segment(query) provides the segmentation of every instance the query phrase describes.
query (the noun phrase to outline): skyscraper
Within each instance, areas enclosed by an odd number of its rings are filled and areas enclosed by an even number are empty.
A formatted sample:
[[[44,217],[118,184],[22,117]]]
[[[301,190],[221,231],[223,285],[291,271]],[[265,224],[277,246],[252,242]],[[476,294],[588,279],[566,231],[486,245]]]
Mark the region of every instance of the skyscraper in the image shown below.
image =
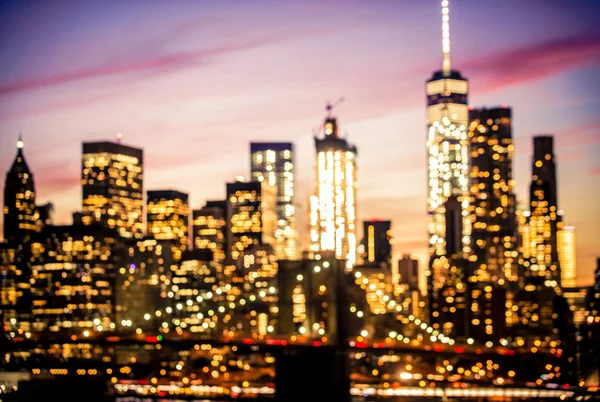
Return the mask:
[[[39,213],[35,203],[35,190],[34,177],[25,160],[23,152],[24,142],[19,138],[17,145],[17,153],[14,161],[10,169],[7,173],[4,191],[4,238],[10,243],[18,242],[20,244],[27,242],[31,235],[40,231]]]
[[[468,215],[468,190],[469,144],[467,132],[468,116],[467,98],[468,88],[467,80],[457,71],[451,69],[450,60],[449,15],[448,0],[442,0],[442,40],[443,60],[442,69],[435,72],[426,84],[427,100],[427,119],[428,133],[427,142],[429,171],[428,178],[428,216],[429,248],[430,254],[444,255],[446,251],[444,204],[449,197],[456,196],[461,205],[463,222],[461,243],[468,253],[470,226]]]
[[[173,190],[156,190],[147,192],[147,226],[148,236],[156,240],[167,240],[173,243],[173,254],[175,260],[179,260],[182,253],[188,249],[188,235],[189,213],[188,194]]]
[[[363,221],[363,229],[364,263],[369,265],[374,264],[386,264],[390,269],[392,248],[391,241],[391,221],[387,221],[372,219],[374,220]]]
[[[298,258],[297,245],[297,235],[294,203],[294,176],[293,147],[292,143],[258,143],[254,142],[250,144],[251,150],[251,175],[253,181],[266,181],[277,189],[277,224],[275,250],[278,259],[294,259]]]
[[[357,154],[356,147],[348,143],[346,139],[339,136],[337,121],[331,114],[331,106],[327,105],[328,115],[325,120],[324,128],[325,138],[315,138],[317,157],[316,185],[315,193],[310,199],[310,243],[309,250],[315,252],[330,250],[335,251],[335,258],[346,260],[347,268],[351,269],[356,261],[357,244],[356,209],[356,189],[357,185],[356,158]]]
[[[115,305],[115,283],[118,259],[122,252],[124,244],[117,231],[98,224],[84,226],[79,224],[70,226],[47,226],[38,234],[31,237],[31,314],[31,331],[72,331],[77,333],[87,329],[91,332],[108,330],[114,321]]]
[[[472,225],[471,246],[473,252],[471,259],[476,265],[476,276],[478,281],[504,282],[518,280],[517,263],[518,249],[516,205],[512,167],[514,148],[512,140],[511,109],[503,106],[499,108],[470,110],[469,138],[471,145],[471,197],[470,213]]]
[[[403,255],[401,259],[398,262],[398,272],[400,276],[400,282],[403,283],[408,284],[411,290],[419,290],[419,264],[418,260],[414,259],[409,255]]]
[[[192,233],[193,250],[208,249],[212,251],[215,262],[222,263],[225,259],[225,255],[226,249],[225,245],[226,219],[226,201],[207,201],[206,205],[199,210],[193,210]]]
[[[545,278],[549,286],[560,285],[561,273],[558,255],[557,234],[562,227],[562,217],[557,205],[557,194],[556,169],[553,148],[553,136],[535,136],[534,141],[534,154],[532,164],[532,181],[530,187],[530,215],[528,220],[529,252],[529,268],[526,272],[534,276],[540,276]]]
[[[577,273],[576,262],[576,231],[574,226],[563,226],[561,230],[558,230],[557,237],[558,254],[559,258],[561,273],[561,286],[564,288],[572,288],[576,286],[576,277]]]
[[[101,222],[109,228],[116,228],[122,237],[141,237],[144,231],[143,216],[143,150],[111,142],[95,142],[93,143],[83,143],[82,170],[82,196],[83,223]]]
[[[267,245],[274,246],[277,225],[276,204],[276,189],[265,182],[256,182],[241,182],[227,183],[227,245],[230,253],[229,257],[233,260],[237,260],[244,251],[256,245]]]

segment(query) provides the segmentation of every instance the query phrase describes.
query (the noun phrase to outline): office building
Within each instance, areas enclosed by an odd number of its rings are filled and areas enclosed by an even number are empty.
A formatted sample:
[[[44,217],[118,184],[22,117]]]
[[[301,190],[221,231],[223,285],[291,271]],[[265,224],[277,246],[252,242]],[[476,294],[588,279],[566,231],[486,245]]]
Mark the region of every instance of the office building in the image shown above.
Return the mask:
[[[25,160],[23,149],[24,144],[20,137],[17,143],[17,153],[12,165],[6,175],[6,179],[4,191],[4,205],[3,209],[4,219],[3,226],[4,232],[4,238],[10,243],[17,243],[20,245],[27,242],[33,234],[40,231],[39,213],[35,203],[36,196],[34,180],[34,177]]]
[[[398,260],[398,271],[400,278],[400,283],[409,285],[410,290],[419,290],[419,264],[418,260],[414,259],[409,255],[403,255],[402,259]]]
[[[366,265],[375,265],[380,266],[385,264],[387,269],[391,269],[391,262],[392,246],[391,242],[392,238],[391,227],[391,221],[377,220],[374,219],[363,222],[363,240],[362,244],[363,250],[363,263]]]
[[[170,288],[171,275],[172,269],[176,268],[171,240],[158,240],[151,238],[144,239],[130,239],[126,244],[123,252],[119,259],[116,277],[115,293],[116,305],[115,322],[120,331],[135,330],[139,327],[143,330],[154,330],[160,327],[165,317],[165,308],[169,305],[167,295]]]
[[[468,117],[467,95],[468,91],[467,81],[460,72],[451,69],[450,58],[449,15],[448,0],[443,0],[442,5],[442,40],[443,60],[442,69],[435,72],[426,84],[427,102],[427,122],[428,130],[427,143],[429,172],[428,177],[428,216],[429,248],[430,254],[445,255],[446,250],[444,205],[450,196],[457,197],[463,212],[463,218],[461,243],[468,253],[470,228],[467,212],[468,208],[469,179],[468,175],[469,161],[469,142],[467,133]]]
[[[28,262],[28,252],[14,243],[0,242],[0,325],[3,325],[4,331],[17,331],[21,330],[25,332],[30,332],[31,306],[30,291],[31,287]]]
[[[172,277],[170,289],[167,294],[169,305],[166,310],[166,317],[171,318],[164,321],[170,322],[170,328],[180,335],[185,331],[195,333],[214,333],[218,331],[223,321],[228,319],[220,314],[215,314],[216,308],[214,289],[217,281],[217,273],[211,250],[206,249],[188,251],[183,254],[181,262],[172,268]]]
[[[528,222],[529,249],[527,253],[529,260],[525,262],[527,266],[526,275],[540,276],[546,279],[546,286],[555,287],[560,291],[561,272],[558,251],[558,231],[562,229],[562,212],[558,210],[557,197],[556,168],[552,136],[535,136],[534,141],[534,154],[532,162],[532,181],[530,187],[530,208]]]
[[[274,245],[277,226],[276,203],[276,189],[265,181],[245,182],[239,181],[232,183],[227,183],[227,244],[230,259],[235,261],[248,249],[258,245]]]
[[[577,269],[576,262],[576,231],[574,226],[563,226],[557,233],[557,240],[558,254],[561,272],[561,286],[564,288],[574,288],[576,284]]]
[[[331,106],[327,105],[328,115],[325,120],[324,127],[325,136],[321,138],[315,137],[315,142],[317,154],[315,193],[310,199],[309,237],[310,243],[309,250],[313,252],[328,251],[334,251],[336,258],[345,260],[348,269],[352,268],[356,262],[357,246],[357,228],[356,203],[357,175],[356,162],[357,152],[355,146],[349,144],[345,138],[340,137],[336,118],[331,116]]]
[[[173,190],[158,190],[147,192],[147,229],[148,237],[158,240],[166,240],[172,243],[174,259],[179,261],[182,253],[188,249],[189,244],[188,228],[190,211],[188,201],[188,194]]]
[[[516,210],[516,201],[512,168],[514,149],[512,138],[511,108],[503,107],[488,109],[475,109],[470,111],[469,137],[471,146],[471,198],[470,213],[472,225],[471,246],[472,252],[471,261],[475,263],[477,268],[476,276],[478,281],[498,282],[504,285],[507,281],[514,282],[518,280],[517,264],[518,260],[518,234]]]
[[[96,222],[100,222],[109,228],[118,230],[119,235],[125,238],[134,237],[142,237],[144,232],[143,199],[143,151],[120,143],[104,142],[95,142],[91,143],[83,143],[82,170],[82,223],[89,224]]]
[[[226,237],[226,201],[207,201],[205,206],[201,209],[192,211],[192,242],[194,250],[208,249],[212,251],[215,262],[222,263],[225,259],[225,255],[226,249],[225,245]]]
[[[266,181],[277,189],[277,202],[276,206],[277,218],[277,229],[275,235],[275,251],[278,259],[294,259],[298,258],[297,238],[298,234],[296,227],[294,199],[294,162],[293,157],[294,153],[292,143],[262,143],[252,142],[250,146],[251,150],[251,175],[252,181]]]
[[[293,335],[317,338],[325,336],[329,340],[347,340],[349,335],[357,336],[364,327],[364,321],[369,313],[369,307],[366,302],[364,292],[353,284],[355,277],[351,275],[345,275],[346,265],[344,261],[336,259],[333,251],[318,253],[318,258],[306,258],[295,261],[280,261],[277,274],[278,302],[278,334],[289,336]],[[353,296],[351,292],[357,290],[361,293]]]
[[[76,333],[103,331],[114,329],[115,297],[115,282],[118,259],[124,247],[124,243],[115,229],[109,229],[102,225],[47,226],[31,239],[31,328],[32,332],[56,331],[64,331]]]

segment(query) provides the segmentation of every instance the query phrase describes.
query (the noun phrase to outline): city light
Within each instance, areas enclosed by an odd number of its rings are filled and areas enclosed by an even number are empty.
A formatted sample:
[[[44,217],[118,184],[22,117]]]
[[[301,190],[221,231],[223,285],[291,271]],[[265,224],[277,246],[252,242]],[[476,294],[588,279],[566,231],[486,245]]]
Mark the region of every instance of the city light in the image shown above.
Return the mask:
[[[114,141],[82,142],[80,157],[52,153],[18,137],[8,155],[2,212],[3,229],[0,244],[0,395],[7,400],[85,399],[94,394],[122,400],[313,400],[454,399],[500,400],[535,399],[597,399],[600,333],[600,259],[591,284],[576,275],[588,265],[589,253],[576,250],[591,243],[579,218],[576,228],[565,224],[574,206],[568,186],[559,186],[559,161],[575,163],[564,149],[564,133],[533,135],[528,194],[519,194],[513,167],[526,157],[522,139],[535,133],[525,132],[513,137],[513,116],[527,114],[518,91],[499,91],[507,84],[500,79],[488,88],[476,79],[472,84],[480,97],[517,96],[495,108],[469,105],[470,84],[450,59],[450,0],[441,0],[442,62],[426,81],[425,130],[417,137],[424,163],[412,189],[389,178],[411,141],[390,142],[376,130],[385,119],[371,116],[367,79],[345,89],[352,92],[346,120],[370,167],[358,170],[358,147],[351,142],[332,112],[345,98],[326,104],[326,117],[313,131],[314,146],[305,141],[311,133],[295,109],[301,98],[273,107],[266,127],[259,109],[272,98],[268,87],[259,87],[239,99],[254,120],[241,127],[244,141],[216,112],[230,101],[199,99],[189,106],[205,121],[201,148],[177,131],[188,125],[183,111],[168,138],[153,134],[164,126],[136,120],[138,114],[106,115],[110,128],[93,127],[91,119],[81,119],[72,130],[110,133]],[[127,61],[126,66],[110,66],[114,57],[99,53],[108,66],[72,73],[69,79],[50,73],[61,53],[51,60],[48,78],[19,82],[19,63],[14,64],[14,82],[0,90],[8,106],[16,91],[44,91],[49,99],[60,82],[59,110],[76,81],[91,80],[114,86],[111,76],[127,72],[132,80],[139,68],[149,75],[169,70],[160,81],[167,88],[179,67],[198,55],[184,43],[197,32],[180,26],[165,48],[183,53],[148,62]],[[212,25],[204,34],[208,62],[235,62],[238,48],[245,50],[242,59],[277,46],[240,46],[223,43],[221,48],[210,49]],[[64,200],[79,192],[49,193],[48,180],[60,181],[63,168],[67,177],[75,177],[82,203],[65,219]],[[232,83],[202,81],[205,97],[240,86],[239,77],[226,66],[218,69]],[[474,20],[451,45],[466,46],[464,35],[483,35]],[[164,116],[188,107],[160,110],[132,102],[136,109],[149,108],[159,124]],[[324,47],[328,65],[347,68],[332,48]],[[480,74],[489,61],[480,56],[463,67]],[[59,49],[53,41],[32,45],[24,34],[24,49]],[[361,58],[372,67],[385,64],[376,50]],[[139,146],[125,145],[115,126],[121,126]],[[28,125],[36,109],[27,105],[18,115]],[[178,171],[187,151],[199,162]],[[421,194],[421,212],[403,203]],[[513,56],[510,68],[520,72],[528,64]],[[397,145],[398,160],[390,159],[383,146]],[[48,160],[65,158],[58,172],[48,168]],[[304,54],[293,50],[282,59],[303,60]],[[259,80],[262,65],[243,72]],[[167,144],[173,142],[182,148],[181,154],[171,155]],[[236,29],[254,45],[253,36],[240,25]],[[337,83],[324,81],[323,91],[337,90]],[[85,35],[80,47],[97,50]],[[556,58],[542,55],[540,69]],[[5,108],[3,116],[8,121],[16,107]],[[493,35],[486,34],[486,45],[495,46]],[[153,24],[168,27],[166,16]],[[162,182],[163,191],[145,188]],[[55,136],[58,128],[49,126],[47,136]],[[439,9],[433,24],[439,30]],[[584,134],[573,134],[575,144]],[[298,89],[290,84],[289,97]],[[90,115],[98,109],[85,106]]]

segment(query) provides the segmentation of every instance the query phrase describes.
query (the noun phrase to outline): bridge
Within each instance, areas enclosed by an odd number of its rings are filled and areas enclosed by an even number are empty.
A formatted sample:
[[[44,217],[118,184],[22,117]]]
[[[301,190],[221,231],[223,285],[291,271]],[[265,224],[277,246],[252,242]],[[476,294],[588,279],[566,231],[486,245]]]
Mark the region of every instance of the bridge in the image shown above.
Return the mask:
[[[33,338],[15,338],[4,343],[1,348],[14,357],[4,369],[28,369],[36,377],[46,373],[55,377],[65,376],[92,377],[112,381],[118,394],[144,396],[164,393],[176,396],[188,395],[219,397],[219,390],[226,395],[250,395],[274,398],[285,402],[304,401],[315,396],[315,389],[323,400],[348,401],[358,398],[423,398],[427,399],[512,397],[562,398],[587,391],[558,382],[560,353],[533,352],[529,349],[489,348],[472,345],[456,345],[440,344],[412,346],[388,338],[380,342],[348,340],[344,343],[319,341],[306,338],[212,338],[204,336],[189,336],[118,333],[97,333],[93,336],[60,336]],[[247,381],[243,375],[232,374],[225,382],[223,377],[198,379],[195,385],[191,376],[206,369],[196,362],[208,361],[209,351],[221,356],[221,360],[233,360],[243,356],[262,356],[254,371],[266,375],[262,383],[249,374]],[[552,368],[542,373],[543,382],[539,379],[540,367]],[[161,366],[171,370],[160,376]],[[190,375],[190,383],[181,382]],[[160,365],[171,359],[168,366]],[[257,359],[242,357],[248,361]]]

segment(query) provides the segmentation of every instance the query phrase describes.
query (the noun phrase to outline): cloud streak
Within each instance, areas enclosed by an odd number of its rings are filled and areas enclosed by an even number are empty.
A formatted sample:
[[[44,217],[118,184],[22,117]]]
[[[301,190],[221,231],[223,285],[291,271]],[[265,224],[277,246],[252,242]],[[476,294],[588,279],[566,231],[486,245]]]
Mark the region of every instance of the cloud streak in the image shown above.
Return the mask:
[[[188,68],[209,60],[214,57],[248,50],[296,38],[304,34],[317,34],[325,31],[321,29],[311,31],[274,35],[265,35],[260,37],[200,50],[184,52],[175,52],[168,54],[155,54],[143,55],[127,60],[70,71],[47,76],[35,77],[12,83],[6,83],[0,84],[0,96],[10,95],[15,93],[39,89],[81,81],[106,77],[111,77],[134,73],[142,73],[161,74]]]
[[[473,59],[464,64],[468,69],[468,75],[479,77],[477,84],[472,86],[478,95],[490,93],[495,91],[527,82],[536,81],[551,75],[586,65],[600,63],[600,35],[581,35],[503,51],[489,54],[485,56]]]

